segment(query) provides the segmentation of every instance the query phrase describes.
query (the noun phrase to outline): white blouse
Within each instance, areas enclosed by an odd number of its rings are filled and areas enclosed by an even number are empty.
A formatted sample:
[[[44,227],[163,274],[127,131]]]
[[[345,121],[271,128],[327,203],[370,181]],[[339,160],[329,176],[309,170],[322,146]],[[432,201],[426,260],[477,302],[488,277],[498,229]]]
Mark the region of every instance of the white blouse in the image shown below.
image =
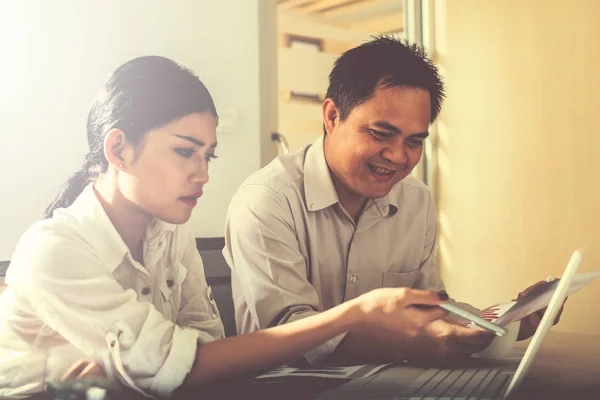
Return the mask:
[[[157,220],[148,228],[144,240],[144,265],[136,262],[106,214],[90,184],[69,208],[56,210],[52,218],[38,222],[22,236],[5,277],[7,286],[0,296],[0,397],[17,397],[41,391],[46,383],[61,375],[78,359],[94,360],[101,364],[109,377],[149,395],[167,396],[181,384],[193,365],[197,346],[224,337],[224,331],[217,307],[204,275],[203,266],[190,227],[186,225],[173,225]]]

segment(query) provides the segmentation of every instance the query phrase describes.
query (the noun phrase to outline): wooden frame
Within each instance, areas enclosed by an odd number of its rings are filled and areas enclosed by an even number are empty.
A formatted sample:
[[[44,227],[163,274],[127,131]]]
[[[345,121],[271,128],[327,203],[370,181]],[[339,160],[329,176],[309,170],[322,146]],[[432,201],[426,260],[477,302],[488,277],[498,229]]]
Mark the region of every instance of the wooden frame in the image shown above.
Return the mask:
[[[305,92],[290,90],[283,90],[282,95],[283,99],[287,101],[300,101],[313,103],[320,104],[324,101],[326,95],[319,93],[313,93]]]
[[[291,34],[285,34],[285,41],[284,43],[285,47],[291,48],[294,42],[305,44],[310,46],[314,46],[318,52],[323,52],[323,40],[318,38],[308,37],[299,35]]]

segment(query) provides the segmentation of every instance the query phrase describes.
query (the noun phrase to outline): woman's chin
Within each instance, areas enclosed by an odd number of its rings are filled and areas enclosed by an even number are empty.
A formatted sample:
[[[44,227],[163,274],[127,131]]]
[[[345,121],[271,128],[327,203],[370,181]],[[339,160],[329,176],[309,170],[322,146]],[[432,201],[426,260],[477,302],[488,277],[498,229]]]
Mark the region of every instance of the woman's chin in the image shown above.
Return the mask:
[[[191,217],[191,211],[188,211],[188,212],[176,214],[174,213],[169,213],[164,215],[156,216],[156,217],[165,222],[171,224],[178,225],[186,223]]]

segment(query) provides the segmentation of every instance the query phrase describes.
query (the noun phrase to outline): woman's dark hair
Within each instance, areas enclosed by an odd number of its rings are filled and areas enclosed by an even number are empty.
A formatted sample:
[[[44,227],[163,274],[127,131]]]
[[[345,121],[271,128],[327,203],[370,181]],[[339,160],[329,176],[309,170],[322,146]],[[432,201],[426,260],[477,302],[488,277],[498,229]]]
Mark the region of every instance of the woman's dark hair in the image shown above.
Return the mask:
[[[368,100],[378,87],[387,88],[401,86],[420,88],[428,91],[430,95],[431,111],[431,123],[439,114],[444,97],[444,85],[437,69],[424,50],[413,44],[387,36],[374,36],[374,39],[350,50],[341,55],[336,61],[329,77],[329,86],[327,91],[326,98],[331,98],[340,111],[340,120],[344,121],[353,109]]]
[[[144,56],[129,61],[118,68],[108,79],[91,107],[87,122],[87,135],[89,152],[85,157],[82,167],[64,183],[55,199],[47,208],[43,214],[43,218],[51,218],[54,209],[68,207],[79,196],[85,187],[108,169],[108,162],[104,155],[104,138],[107,132],[114,128],[120,129],[130,143],[139,144],[147,131],[158,128],[192,113],[199,113],[209,111],[217,120],[218,116],[212,97],[206,87],[192,71],[167,58],[156,56]]]

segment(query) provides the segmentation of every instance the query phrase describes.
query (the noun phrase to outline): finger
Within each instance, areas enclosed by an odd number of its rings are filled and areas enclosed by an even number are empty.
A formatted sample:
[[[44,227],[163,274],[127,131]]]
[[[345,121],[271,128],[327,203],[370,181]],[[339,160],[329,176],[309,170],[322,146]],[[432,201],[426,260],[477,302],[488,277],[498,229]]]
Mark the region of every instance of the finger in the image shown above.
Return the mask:
[[[481,352],[482,351],[488,347],[491,342],[491,341],[488,342],[476,344],[468,344],[460,342],[457,342],[455,345],[456,350],[461,353],[465,355],[470,355]]]
[[[526,317],[527,322],[533,329],[537,329],[538,326],[541,320],[540,315],[539,317],[538,313],[533,313]]]
[[[518,294],[517,299],[517,301],[521,299],[535,289],[548,284],[548,282],[546,281],[540,281],[536,283],[527,288]]]
[[[68,369],[62,376],[60,380],[64,381],[72,379],[76,379],[83,370],[88,366],[89,362],[86,360],[79,360]]]
[[[488,344],[494,339],[495,335],[494,333],[485,330],[479,329],[467,328],[458,326],[455,330],[455,335],[457,343],[471,344],[475,345],[480,344]]]
[[[535,311],[535,315],[537,315],[541,321],[541,319],[542,319],[547,309],[547,307],[546,307],[542,309],[537,311],[536,313]]]
[[[564,302],[560,309],[553,323],[553,325],[557,325],[555,324],[559,323],[560,319],[561,316],[564,308]]]
[[[437,292],[429,290],[425,290],[405,289],[404,301],[407,306],[412,305],[436,305],[444,302],[449,299],[448,295],[445,291],[441,291]]]
[[[95,362],[91,362],[85,367],[77,377],[79,379],[86,377],[93,376],[103,376],[104,374],[103,370],[101,366]]]
[[[436,320],[444,318],[448,315],[447,311],[437,306],[425,305],[412,305],[405,309],[405,313],[409,313],[409,319],[416,325],[420,326],[424,326]]]
[[[429,310],[417,311],[422,315],[423,321],[423,325],[426,325],[436,320],[441,319],[447,316],[449,312],[439,307],[435,307]]]
[[[526,289],[524,290],[525,294],[529,293],[530,292],[534,289],[539,287],[543,285],[546,285],[550,282],[545,281],[539,281],[534,284],[530,286]]]
[[[530,324],[525,317],[521,321],[521,322],[518,335],[517,340],[523,340],[528,338],[532,336],[535,331],[535,330]]]

